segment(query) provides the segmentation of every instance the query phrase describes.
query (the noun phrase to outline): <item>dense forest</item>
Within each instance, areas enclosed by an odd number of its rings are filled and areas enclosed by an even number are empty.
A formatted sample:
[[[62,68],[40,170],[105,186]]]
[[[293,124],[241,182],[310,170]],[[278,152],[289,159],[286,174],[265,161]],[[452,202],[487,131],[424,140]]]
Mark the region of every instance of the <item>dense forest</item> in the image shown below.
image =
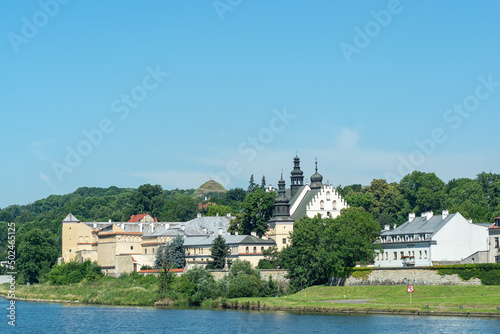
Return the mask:
[[[12,205],[0,210],[0,258],[5,260],[7,249],[8,223],[15,222],[18,258],[31,252],[34,248],[46,250],[46,254],[32,253],[38,255],[37,262],[53,263],[61,253],[61,222],[70,211],[81,221],[128,221],[131,215],[147,212],[160,221],[186,221],[195,217],[200,212],[205,215],[227,214],[225,213],[240,214],[240,219],[244,219],[246,204],[257,201],[255,191],[265,185],[265,178],[260,186],[255,183],[252,174],[247,191],[241,188],[231,189],[225,192],[202,193],[195,189],[179,190],[165,190],[159,185],[142,185],[138,189],[110,187],[106,188],[83,187],[70,194],[62,195],[53,195],[26,205]],[[400,183],[388,183],[383,179],[375,179],[368,185],[364,186],[357,184],[336,187],[351,207],[363,207],[382,227],[386,224],[403,224],[411,211],[418,215],[422,212],[432,210],[436,214],[440,214],[443,209],[448,209],[452,213],[459,211],[465,218],[471,218],[478,223],[492,222],[493,218],[500,215],[500,175],[482,172],[473,179],[463,178],[450,180],[447,184],[434,174],[415,171],[401,178]],[[6,270],[1,266],[0,271]]]

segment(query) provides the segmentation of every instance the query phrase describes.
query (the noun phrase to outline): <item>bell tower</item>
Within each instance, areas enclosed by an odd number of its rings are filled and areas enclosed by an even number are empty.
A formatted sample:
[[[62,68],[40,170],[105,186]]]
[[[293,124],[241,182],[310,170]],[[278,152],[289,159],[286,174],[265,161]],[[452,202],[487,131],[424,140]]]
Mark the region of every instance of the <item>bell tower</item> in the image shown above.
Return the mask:
[[[290,197],[294,197],[300,187],[303,186],[303,181],[304,177],[303,176],[303,172],[300,168],[300,160],[298,156],[296,155],[294,159],[294,167],[291,173],[291,192]]]

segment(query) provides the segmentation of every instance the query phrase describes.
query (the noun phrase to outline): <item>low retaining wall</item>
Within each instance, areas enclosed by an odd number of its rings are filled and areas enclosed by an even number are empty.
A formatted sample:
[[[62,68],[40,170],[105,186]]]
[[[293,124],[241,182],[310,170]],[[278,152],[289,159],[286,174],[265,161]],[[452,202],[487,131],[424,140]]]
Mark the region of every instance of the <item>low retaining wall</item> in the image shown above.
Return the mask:
[[[437,272],[437,270],[412,268],[413,269],[379,269],[375,268],[366,277],[358,278],[351,276],[345,280],[345,286],[354,286],[377,285],[381,286],[396,285],[481,285],[481,280],[477,278],[470,279],[469,281],[463,281],[457,274],[440,276]],[[333,285],[343,285],[344,280],[340,278],[333,278],[330,283]],[[367,268],[368,270],[372,268]]]
[[[278,281],[278,285],[283,289],[286,290],[289,284],[289,280],[284,276],[287,274],[287,270],[272,269],[268,269],[264,270],[260,270],[261,278],[267,281],[271,276],[273,280]],[[215,280],[219,280],[228,274],[229,270],[209,270],[215,279]]]

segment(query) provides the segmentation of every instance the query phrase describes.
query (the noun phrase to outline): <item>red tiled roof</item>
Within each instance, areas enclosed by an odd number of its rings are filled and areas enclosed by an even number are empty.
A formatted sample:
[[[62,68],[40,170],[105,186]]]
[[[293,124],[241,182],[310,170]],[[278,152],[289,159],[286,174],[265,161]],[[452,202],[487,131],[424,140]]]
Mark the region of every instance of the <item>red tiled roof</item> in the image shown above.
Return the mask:
[[[144,270],[141,270],[137,273],[158,273],[159,271],[159,269],[148,269]],[[182,272],[185,270],[181,268],[182,269],[170,269],[169,272],[175,272],[177,273]]]
[[[131,216],[128,222],[139,222],[139,220],[143,219],[147,214],[148,216],[148,213],[142,213],[144,214],[132,215]]]

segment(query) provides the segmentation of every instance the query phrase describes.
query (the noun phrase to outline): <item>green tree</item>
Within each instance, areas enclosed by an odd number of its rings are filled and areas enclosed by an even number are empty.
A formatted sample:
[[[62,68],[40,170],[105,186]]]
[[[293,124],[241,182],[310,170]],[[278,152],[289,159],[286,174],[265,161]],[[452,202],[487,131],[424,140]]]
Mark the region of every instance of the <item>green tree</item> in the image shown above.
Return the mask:
[[[131,200],[131,204],[132,210],[136,213],[146,212],[150,213],[153,217],[157,217],[160,215],[161,211],[165,204],[165,199],[163,193],[162,187],[158,185],[145,184],[140,186],[137,190],[132,196]]]
[[[379,226],[370,213],[366,212],[363,208],[342,209],[342,214],[334,219],[322,219],[319,215],[313,218],[303,217],[294,223],[294,229],[290,236],[292,242],[290,246],[284,248],[281,253],[281,261],[284,268],[288,269],[288,275],[292,288],[296,290],[302,287],[306,287],[315,284],[325,283],[331,275],[337,275],[343,273],[345,267],[354,267],[357,262],[372,262],[375,254],[373,243],[378,236]]]
[[[253,193],[248,193],[242,205],[242,212],[236,215],[234,219],[231,221],[229,231],[234,232],[238,231],[239,233],[247,235],[255,231],[260,238],[268,229],[268,224],[273,215],[274,201],[276,194],[273,192],[267,192],[261,189],[256,189]]]
[[[225,215],[232,212],[232,211],[231,207],[223,205],[209,205],[208,208],[207,215],[210,216],[218,216],[216,215],[223,216],[227,216]]]
[[[252,174],[250,178],[248,189],[248,192],[253,192],[256,188],[256,183],[254,181],[254,175]]]
[[[167,221],[187,221],[195,218],[198,209],[198,205],[196,200],[186,195],[179,195],[173,200],[168,200],[164,207],[161,215],[161,219]]]
[[[17,269],[20,274],[20,278],[21,282],[38,283],[43,276],[49,272],[51,268],[57,261],[58,253],[53,234],[47,230],[43,231],[37,228],[36,228],[19,237],[19,246],[17,247],[18,255],[16,262]]]
[[[267,188],[266,187],[266,179],[264,175],[262,177],[261,184],[260,188],[263,189]]]
[[[230,254],[230,247],[226,243],[225,239],[219,234],[213,241],[210,249],[212,261],[208,261],[207,268],[210,269],[222,269],[225,267],[226,259]]]
[[[436,173],[426,173],[417,171],[413,171],[411,174],[407,174],[400,180],[399,187],[400,192],[408,202],[411,209],[418,214],[428,210],[441,211],[446,200],[446,193],[444,190],[445,183],[434,174]]]
[[[170,269],[179,268],[183,268],[185,263],[185,254],[183,245],[184,241],[183,237],[178,236],[166,244],[161,244],[158,248],[156,255],[155,262],[155,268],[160,269],[160,273],[162,277],[161,281],[160,281],[162,293],[164,294],[168,286],[172,283],[174,278],[174,274],[170,272]]]

